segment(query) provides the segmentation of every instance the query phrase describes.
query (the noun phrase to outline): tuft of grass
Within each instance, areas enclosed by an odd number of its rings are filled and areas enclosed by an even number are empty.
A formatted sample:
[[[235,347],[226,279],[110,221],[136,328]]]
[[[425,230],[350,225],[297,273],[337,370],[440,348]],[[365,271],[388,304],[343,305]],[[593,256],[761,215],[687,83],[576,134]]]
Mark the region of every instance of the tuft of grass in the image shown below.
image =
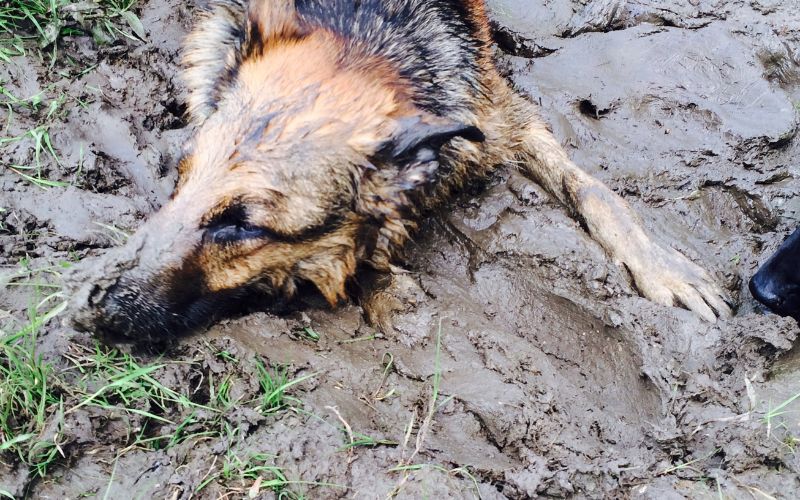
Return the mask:
[[[93,350],[82,346],[72,345],[72,351],[63,355],[72,363],[72,368],[82,374],[79,379],[67,389],[77,396],[78,403],[67,410],[66,414],[72,413],[85,406],[93,406],[107,411],[139,415],[162,423],[173,424],[166,416],[175,408],[206,408],[192,402],[189,398],[166,387],[153,377],[153,373],[163,368],[164,365],[141,366],[132,356],[96,343]]]
[[[44,189],[52,187],[67,187],[67,183],[50,180],[44,174],[44,165],[53,164],[60,167],[61,161],[53,146],[50,134],[51,127],[63,114],[67,98],[65,94],[61,94],[48,102],[45,109],[45,91],[26,98],[19,98],[7,89],[0,82],[0,95],[6,99],[0,103],[8,112],[8,118],[6,122],[6,137],[0,137],[0,147],[21,142],[29,145],[32,152],[32,163],[28,165],[5,165],[11,170],[24,179]],[[18,135],[9,136],[7,132],[13,118],[15,110],[25,110],[35,116],[38,124],[34,127]]]
[[[28,323],[11,330],[0,329],[0,451],[16,455],[20,461],[33,468],[38,475],[42,476],[61,453],[59,446],[59,422],[50,425],[51,415],[63,412],[61,391],[54,382],[52,366],[43,360],[36,347],[37,336],[43,326],[66,308],[66,301],[51,305],[60,299],[59,294],[52,294],[39,301],[34,300],[28,311]]]
[[[775,407],[770,403],[766,412],[762,420],[767,427],[767,438],[771,437],[773,429],[777,427],[785,427],[784,422],[777,422],[778,419],[784,415],[791,412],[786,408],[800,398],[800,393],[797,393]]]
[[[91,35],[99,43],[109,43],[123,37],[135,40],[145,38],[146,34],[142,23],[132,10],[137,0],[99,0],[92,2],[65,0],[6,0],[0,4],[0,46],[10,46],[15,49],[29,39],[35,39],[40,49],[53,46],[52,60],[55,61],[56,42],[63,36],[76,35]],[[11,54],[5,53],[9,59],[14,53],[12,49]],[[121,23],[126,29],[118,27]]]
[[[214,482],[220,483],[229,491],[219,498],[226,498],[238,493],[240,497],[257,498],[262,491],[272,491],[277,499],[284,500],[302,500],[307,497],[288,489],[293,486],[313,486],[334,488],[348,490],[348,486],[335,483],[289,480],[283,469],[275,464],[276,456],[264,453],[252,453],[243,458],[232,450],[228,450],[221,466],[215,473],[211,474],[200,483],[194,493],[197,494]]]
[[[319,333],[316,332],[313,328],[309,327],[305,327],[304,329],[303,327],[302,333],[305,337],[314,342],[318,342],[321,338]]]
[[[460,467],[449,469],[440,465],[423,463],[398,466],[390,469],[389,472],[403,472],[405,473],[417,471],[428,468],[429,469],[436,470],[445,474],[454,476],[458,476],[469,479],[473,484],[475,492],[476,498],[483,499],[479,488],[479,484],[475,476],[471,473],[467,467]]]
[[[260,359],[256,359],[256,366],[259,384],[261,388],[262,394],[260,401],[260,408],[264,414],[273,413],[288,407],[301,404],[298,399],[286,394],[286,390],[317,375],[318,373],[313,373],[294,379],[288,379],[288,366],[279,366],[272,370],[267,369],[267,368]]]
[[[274,464],[275,457],[264,453],[254,453],[243,459],[229,450],[219,471],[209,477],[198,486],[196,492],[200,492],[210,483],[216,481],[222,482],[227,484],[238,483],[243,487],[249,482],[254,482],[260,479],[257,490],[268,489],[278,494],[282,493],[289,483],[282,469]]]

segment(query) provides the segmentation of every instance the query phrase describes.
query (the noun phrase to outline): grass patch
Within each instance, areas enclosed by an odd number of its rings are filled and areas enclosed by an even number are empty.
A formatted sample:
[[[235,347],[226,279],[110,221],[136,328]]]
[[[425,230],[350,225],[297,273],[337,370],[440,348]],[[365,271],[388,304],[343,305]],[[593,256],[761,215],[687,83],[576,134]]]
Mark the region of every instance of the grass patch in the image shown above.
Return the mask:
[[[316,332],[313,328],[309,327],[305,327],[302,331],[302,335],[313,342],[318,342],[321,338],[319,333]]]
[[[257,498],[261,492],[272,491],[277,499],[284,500],[302,500],[306,498],[303,494],[289,490],[294,486],[314,486],[348,490],[349,486],[333,483],[292,480],[288,479],[283,469],[275,464],[275,456],[263,453],[250,453],[243,458],[233,450],[229,450],[225,456],[222,464],[215,472],[211,473],[203,480],[195,491],[196,495],[216,481],[228,491],[219,498],[226,498],[238,493],[241,497]]]
[[[79,35],[90,35],[99,43],[110,43],[122,37],[133,39],[144,39],[146,35],[143,24],[132,10],[137,0],[101,0],[92,2],[64,0],[5,0],[0,3],[0,48],[0,57],[9,62],[11,57],[25,54],[24,41],[35,39],[39,48],[54,47],[50,58],[54,62],[56,58],[56,43],[62,36]]]
[[[659,476],[661,476],[669,474],[686,469],[690,469],[700,473],[701,471],[693,466],[698,463],[705,461],[718,454],[722,450],[721,448],[717,448],[708,453],[707,454],[693,460],[687,462],[683,462],[674,466],[668,468],[658,473]]]
[[[471,473],[467,467],[460,467],[449,469],[439,465],[433,464],[421,463],[419,464],[412,464],[399,466],[389,469],[389,472],[401,472],[406,473],[428,469],[435,470],[451,476],[462,477],[468,479],[472,482],[476,497],[480,500],[482,496],[479,488],[479,484],[475,476]]]
[[[395,447],[399,445],[399,442],[385,439],[377,439],[362,433],[354,432],[353,435],[353,441],[345,444],[340,450],[346,450],[359,447],[373,448],[383,446]]]
[[[41,291],[37,288],[31,305],[28,310],[27,322],[15,328],[0,328],[0,453],[10,453],[35,470],[42,477],[61,452],[59,448],[59,424],[51,425],[50,415],[63,412],[63,401],[61,392],[53,375],[53,367],[43,360],[36,347],[37,337],[42,327],[65,309],[66,304],[56,292],[38,300]]]
[[[146,38],[145,27],[132,10],[137,0],[97,0],[93,1],[51,0],[0,0],[0,61],[11,65],[14,57],[25,56],[33,41],[40,54],[40,58],[44,59],[44,50],[50,47],[49,54],[51,74],[58,57],[57,49],[59,38],[70,35],[91,35],[97,43],[110,43],[124,37],[133,40]],[[0,104],[8,111],[3,135],[0,139],[0,147],[8,147],[16,143],[23,143],[30,151],[30,163],[25,165],[15,164],[3,165],[21,178],[43,189],[66,187],[69,183],[49,178],[44,171],[47,166],[63,167],[51,139],[51,127],[62,117],[67,96],[62,93],[47,102],[45,98],[46,91],[27,97],[16,96],[0,81]],[[33,118],[34,124],[20,128],[12,134],[8,132],[16,114],[25,111]],[[83,154],[81,152],[76,176],[80,174]],[[82,69],[77,76],[81,76],[94,67]],[[66,63],[74,65],[73,59],[66,59]],[[60,76],[70,76],[60,72]]]
[[[774,429],[779,427],[786,428],[786,425],[782,418],[785,415],[793,412],[787,409],[791,404],[800,399],[800,393],[797,393],[776,406],[774,408],[770,402],[763,418],[763,421],[767,428],[767,438],[771,437]],[[790,442],[795,443],[798,439],[790,437]]]
[[[240,488],[242,490],[254,491],[256,495],[262,490],[271,490],[283,498],[299,498],[284,491],[289,483],[282,469],[274,464],[275,457],[267,454],[259,453],[252,454],[243,459],[236,455],[232,450],[226,454],[222,465],[218,471],[207,478],[197,487],[196,494],[204,489],[211,483],[215,481],[228,485],[232,489]]]
[[[80,435],[74,426],[64,425],[81,415],[78,420],[95,422],[107,433],[101,443],[115,448],[116,462],[130,450],[162,450],[207,439],[228,441],[231,450],[243,443],[239,413],[244,405],[267,416],[302,407],[300,400],[290,394],[293,387],[317,375],[291,376],[289,366],[270,366],[257,358],[245,363],[229,351],[210,347],[208,355],[228,365],[222,372],[211,370],[203,360],[205,355],[186,361],[160,361],[143,363],[131,355],[98,343],[87,345],[71,342],[65,351],[44,356],[42,333],[47,324],[62,312],[66,305],[59,285],[61,272],[70,262],[39,266],[24,258],[16,268],[1,280],[0,286],[13,287],[32,296],[31,306],[24,318],[7,317],[7,324],[0,328],[0,461],[27,466],[33,477],[45,477],[58,462],[72,458],[77,449],[72,445]],[[291,484],[316,484],[289,480],[273,462],[274,457],[263,454],[245,455],[229,453],[220,457],[219,469],[213,468],[208,479],[229,489],[250,481],[250,491],[273,491],[280,498],[302,498],[288,489]],[[178,390],[171,389],[164,380],[183,380]],[[258,384],[242,382],[243,377],[254,377]],[[368,446],[372,442],[365,437],[361,445]]]
[[[29,147],[30,155],[30,165],[14,164],[4,165],[22,178],[44,189],[55,187],[66,187],[68,183],[48,179],[45,173],[45,168],[50,165],[62,168],[62,162],[53,145],[50,133],[51,128],[63,118],[65,111],[64,105],[68,98],[64,93],[53,99],[47,99],[45,91],[26,98],[17,97],[0,82],[0,95],[3,99],[0,103],[8,112],[5,128],[4,137],[0,137],[0,147],[9,146],[16,143],[23,143]],[[16,112],[25,112],[35,120],[36,125],[16,135],[10,135],[9,130]],[[81,170],[80,164],[77,172]]]
[[[95,344],[93,351],[81,346],[73,345],[73,351],[64,355],[72,364],[72,368],[81,373],[81,378],[67,389],[75,394],[78,403],[67,410],[67,414],[72,413],[85,406],[91,406],[108,411],[139,415],[163,423],[174,424],[165,416],[174,408],[206,408],[192,402],[189,398],[166,387],[153,377],[153,373],[163,368],[164,365],[141,366],[132,356]]]
[[[291,405],[299,405],[300,401],[296,398],[287,395],[286,390],[293,386],[303,382],[317,375],[319,373],[313,373],[297,378],[291,380],[288,376],[288,367],[284,366],[279,366],[271,370],[266,367],[260,359],[256,359],[256,365],[258,380],[262,393],[260,400],[260,408],[264,414],[273,413],[286,408]]]

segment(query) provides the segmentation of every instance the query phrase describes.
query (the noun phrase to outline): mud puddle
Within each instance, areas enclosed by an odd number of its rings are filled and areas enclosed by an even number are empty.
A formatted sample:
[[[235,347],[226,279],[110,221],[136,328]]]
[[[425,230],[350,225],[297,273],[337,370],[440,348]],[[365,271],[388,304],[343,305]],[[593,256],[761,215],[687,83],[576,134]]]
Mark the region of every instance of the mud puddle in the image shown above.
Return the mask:
[[[424,291],[414,309],[396,315],[392,336],[371,330],[356,304],[331,311],[310,301],[301,311],[281,318],[261,313],[219,324],[205,334],[183,339],[163,352],[135,352],[140,364],[166,363],[155,375],[161,383],[209,407],[208,381],[229,381],[230,402],[222,417],[208,410],[167,407],[161,424],[92,409],[72,412],[62,428],[64,457],[40,480],[7,454],[0,464],[0,489],[31,498],[94,496],[181,498],[278,494],[252,485],[285,475],[284,494],[314,498],[529,498],[539,496],[591,498],[796,498],[800,492],[800,463],[794,451],[800,437],[800,402],[775,409],[800,391],[796,322],[761,314],[746,290],[746,280],[800,220],[800,143],[796,140],[800,12],[792,2],[552,2],[490,1],[500,47],[500,63],[516,86],[536,101],[575,161],[627,198],[653,234],[716,273],[739,303],[735,318],[710,326],[684,310],[659,307],[639,297],[628,279],[565,211],[538,187],[511,170],[501,170],[483,191],[464,195],[449,212],[430,219],[409,250],[409,277]],[[176,76],[179,41],[191,23],[193,6],[172,2],[142,2],[139,14],[148,31],[148,41],[98,48],[83,38],[66,40],[64,51],[93,70],[61,79],[32,58],[18,58],[1,69],[5,87],[21,94],[67,95],[63,117],[49,128],[61,165],[49,164],[49,175],[72,186],[43,190],[3,170],[0,251],[10,267],[26,256],[33,265],[98,256],[118,242],[167,197],[175,180],[175,159],[187,132],[182,123],[181,85]],[[296,402],[278,411],[264,410],[255,359],[304,380],[286,391]],[[92,340],[53,321],[38,341],[43,356],[65,370],[64,352],[92,348]],[[0,311],[22,316],[31,299],[17,287],[0,292]],[[2,150],[4,163],[30,162],[30,147],[22,144]],[[37,115],[15,114],[7,134],[16,136],[37,123]],[[143,424],[149,437],[184,435],[156,446],[132,446]],[[222,466],[254,472],[225,479]]]

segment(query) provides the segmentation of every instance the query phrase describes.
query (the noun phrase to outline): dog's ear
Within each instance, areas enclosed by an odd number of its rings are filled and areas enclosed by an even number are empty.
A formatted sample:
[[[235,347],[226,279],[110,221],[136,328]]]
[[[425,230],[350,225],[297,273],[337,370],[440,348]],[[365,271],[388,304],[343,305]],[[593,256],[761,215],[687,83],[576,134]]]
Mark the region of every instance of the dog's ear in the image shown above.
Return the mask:
[[[371,163],[366,168],[359,183],[360,196],[358,203],[358,210],[376,219],[402,218],[409,208],[409,195],[416,190],[432,183],[436,180],[440,166],[440,158],[443,147],[457,137],[472,142],[481,142],[485,140],[484,134],[475,126],[431,117],[415,116],[397,120],[389,138],[381,142],[370,159]]]
[[[380,145],[375,155],[375,159],[382,167],[396,170],[395,186],[402,190],[410,190],[432,182],[436,177],[441,151],[444,145],[458,137],[474,142],[481,142],[485,140],[484,134],[475,126],[437,118],[415,116],[397,120],[395,129],[391,137]]]

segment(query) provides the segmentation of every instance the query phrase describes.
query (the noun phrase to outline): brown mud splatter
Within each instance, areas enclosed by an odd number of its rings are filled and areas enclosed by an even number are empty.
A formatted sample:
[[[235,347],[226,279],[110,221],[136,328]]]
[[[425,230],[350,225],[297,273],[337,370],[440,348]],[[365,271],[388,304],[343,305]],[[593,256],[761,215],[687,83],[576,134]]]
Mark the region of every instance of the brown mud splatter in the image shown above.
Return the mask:
[[[628,279],[546,193],[512,170],[501,170],[483,191],[465,194],[450,211],[427,222],[408,252],[410,276],[423,291],[416,307],[395,317],[396,335],[386,336],[370,330],[356,304],[331,311],[310,299],[304,310],[281,318],[261,313],[222,323],[206,333],[180,340],[163,354],[137,353],[141,362],[176,361],[157,373],[162,383],[203,403],[210,397],[197,387],[210,377],[230,377],[236,397],[245,402],[258,394],[251,358],[289,365],[292,375],[317,374],[292,390],[302,409],[266,415],[243,403],[228,411],[225,422],[239,430],[237,452],[268,454],[294,484],[287,488],[311,498],[381,498],[393,493],[402,498],[528,498],[538,496],[600,498],[796,498],[800,494],[799,405],[787,406],[782,426],[767,427],[766,412],[800,391],[796,323],[759,312],[745,286],[758,264],[800,221],[800,141],[796,140],[800,14],[795,1],[544,1],[492,0],[491,4],[501,66],[520,90],[537,102],[576,162],[623,194],[655,235],[715,272],[739,302],[735,318],[709,326],[687,311],[657,306],[639,297]],[[67,39],[62,50],[92,71],[63,79],[32,58],[18,58],[0,70],[0,77],[15,94],[66,93],[65,116],[50,130],[62,166],[50,165],[48,175],[72,187],[42,190],[9,171],[1,171],[0,251],[9,266],[25,255],[37,260],[99,256],[115,241],[111,226],[131,231],[167,197],[173,185],[175,157],[188,133],[182,120],[181,85],[176,76],[179,42],[191,23],[193,7],[176,1],[150,2],[139,7],[148,40],[98,48],[85,39]],[[45,480],[37,480],[6,456],[0,464],[0,489],[35,498],[93,496],[188,498],[223,462],[233,437],[193,438],[159,450],[125,449],[137,424],[96,410],[75,413],[65,423],[67,457]],[[59,366],[67,349],[90,345],[92,340],[54,323],[39,340],[42,354]],[[425,427],[437,365],[436,339],[441,330],[441,405]],[[28,302],[17,288],[0,292],[0,309],[19,314]],[[0,151],[3,163],[30,163],[30,148],[23,143]],[[385,443],[348,449],[343,420],[353,431]],[[8,135],[19,135],[37,120],[21,113],[11,123]],[[200,432],[215,417],[199,413],[188,430]],[[196,496],[214,498],[225,491],[214,481]],[[308,325],[321,335],[316,343],[299,334]],[[400,464],[424,465],[405,472],[393,470]],[[166,423],[152,435],[174,433]]]

